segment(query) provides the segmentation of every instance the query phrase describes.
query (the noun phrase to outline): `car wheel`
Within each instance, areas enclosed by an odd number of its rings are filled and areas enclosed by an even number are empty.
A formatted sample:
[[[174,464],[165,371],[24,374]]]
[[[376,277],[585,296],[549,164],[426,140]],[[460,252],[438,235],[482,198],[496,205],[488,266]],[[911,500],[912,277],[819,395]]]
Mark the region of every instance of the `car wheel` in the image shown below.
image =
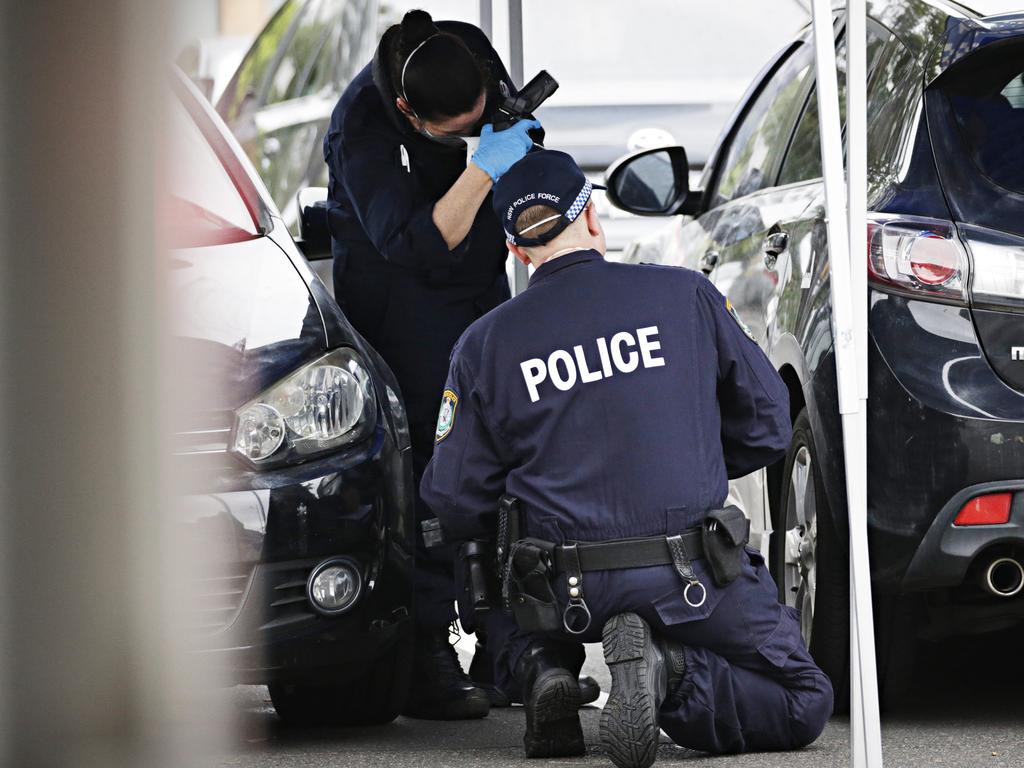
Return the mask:
[[[391,652],[384,655],[364,673],[355,675],[340,675],[330,682],[297,680],[271,682],[269,686],[270,696],[278,715],[287,725],[299,727],[381,725],[394,721],[404,706],[409,686],[412,659],[410,642],[401,640]]]
[[[849,574],[848,555],[835,530],[821,478],[815,445],[807,413],[804,408],[794,423],[792,442],[785,462],[778,508],[774,516],[771,549],[772,570],[779,590],[780,601],[801,611],[801,628],[804,639],[815,661],[831,680],[835,695],[835,711],[844,713],[849,707]]]

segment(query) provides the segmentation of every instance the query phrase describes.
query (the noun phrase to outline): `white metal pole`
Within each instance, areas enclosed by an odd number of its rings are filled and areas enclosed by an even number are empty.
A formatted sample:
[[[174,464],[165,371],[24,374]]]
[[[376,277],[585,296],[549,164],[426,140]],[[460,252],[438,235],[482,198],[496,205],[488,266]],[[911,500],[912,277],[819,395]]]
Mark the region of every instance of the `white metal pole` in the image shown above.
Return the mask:
[[[817,90],[831,275],[832,319],[840,413],[842,419],[851,550],[851,634],[851,692],[855,707],[851,708],[851,764],[857,768],[878,768],[882,765],[873,630],[871,615],[871,588],[866,536],[866,437],[865,404],[860,395],[859,358],[855,328],[856,316],[854,305],[859,298],[853,294],[850,254],[850,234],[843,177],[842,141],[831,4],[828,0],[811,0],[816,60]],[[848,48],[864,44],[863,31],[857,41],[848,41]],[[863,24],[863,3],[859,11]]]
[[[508,10],[509,14],[510,70],[511,78],[518,88],[524,85],[523,40],[523,15],[522,0],[509,0]],[[513,293],[518,294],[526,289],[528,282],[528,271],[526,266],[517,260],[514,264]]]
[[[479,0],[479,26],[489,40],[493,40],[493,0]]]
[[[868,308],[866,255],[867,163],[867,104],[866,17],[865,0],[847,0],[847,140],[848,224],[851,295],[852,299],[857,379],[857,437],[860,442],[856,467],[858,503],[849,507],[851,580],[851,658],[857,658],[857,664],[851,664],[851,765],[882,765],[881,740],[875,655],[872,597],[870,586],[870,562],[867,539],[867,476],[866,463],[867,441],[866,426],[868,391],[867,334]]]

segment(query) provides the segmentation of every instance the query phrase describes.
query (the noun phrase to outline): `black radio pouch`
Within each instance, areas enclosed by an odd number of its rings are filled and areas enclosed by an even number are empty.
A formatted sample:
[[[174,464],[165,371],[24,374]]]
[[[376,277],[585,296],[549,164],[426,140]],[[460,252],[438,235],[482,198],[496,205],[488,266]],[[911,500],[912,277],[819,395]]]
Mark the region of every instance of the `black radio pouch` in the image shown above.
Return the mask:
[[[533,538],[527,538],[511,543],[509,577],[511,582],[510,597],[512,612],[518,626],[525,632],[549,632],[561,630],[562,625],[558,602],[552,587],[554,574],[553,555],[556,544]]]
[[[750,522],[737,506],[730,506],[723,509],[712,510],[705,519],[702,528],[702,536],[705,555],[717,586],[726,586],[737,578],[741,572],[745,546],[749,539]]]

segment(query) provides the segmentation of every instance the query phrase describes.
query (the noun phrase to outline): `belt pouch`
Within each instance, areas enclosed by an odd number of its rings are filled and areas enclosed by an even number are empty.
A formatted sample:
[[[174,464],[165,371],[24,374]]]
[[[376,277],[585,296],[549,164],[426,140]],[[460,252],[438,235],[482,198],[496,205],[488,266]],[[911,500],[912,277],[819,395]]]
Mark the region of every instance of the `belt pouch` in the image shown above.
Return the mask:
[[[724,586],[732,582],[740,575],[744,553],[744,548],[749,539],[749,521],[738,507],[730,506],[723,509],[712,510],[705,519],[702,528],[702,536],[705,555],[717,586]]]
[[[554,543],[532,538],[527,538],[513,543],[510,554],[511,603],[513,615],[518,626],[525,632],[553,632],[561,629],[561,618],[558,608],[558,602],[552,587]]]

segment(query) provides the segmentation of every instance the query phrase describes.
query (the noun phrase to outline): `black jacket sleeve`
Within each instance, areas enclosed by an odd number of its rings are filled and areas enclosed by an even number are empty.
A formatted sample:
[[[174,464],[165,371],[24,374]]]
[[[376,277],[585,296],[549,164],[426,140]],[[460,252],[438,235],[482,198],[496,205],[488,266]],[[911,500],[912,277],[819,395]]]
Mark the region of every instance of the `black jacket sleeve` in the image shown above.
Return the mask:
[[[440,520],[446,541],[459,542],[476,538],[491,538],[495,535],[498,502],[505,489],[505,480],[509,470],[499,448],[502,440],[487,418],[488,405],[482,393],[474,383],[478,380],[456,346],[452,359],[438,423],[434,453],[420,484],[421,497]]]
[[[700,277],[697,288],[698,309],[715,341],[718,364],[718,398],[721,416],[721,438],[729,479],[737,478],[774,463],[784,457],[791,441],[792,429],[790,420],[788,391],[782,379],[758,344],[753,340],[732,309],[727,299],[706,278]]]

